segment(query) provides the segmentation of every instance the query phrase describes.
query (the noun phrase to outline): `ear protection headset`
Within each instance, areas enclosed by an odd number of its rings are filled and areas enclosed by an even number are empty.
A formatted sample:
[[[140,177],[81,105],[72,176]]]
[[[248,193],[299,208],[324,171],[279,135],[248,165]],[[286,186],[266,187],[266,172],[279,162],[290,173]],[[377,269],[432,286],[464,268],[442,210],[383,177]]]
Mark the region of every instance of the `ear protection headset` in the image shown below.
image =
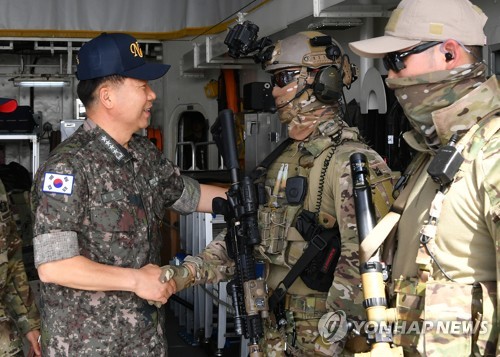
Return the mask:
[[[315,97],[321,102],[327,104],[338,102],[342,95],[342,89],[344,85],[340,72],[334,64],[333,65],[319,69],[316,73],[312,84],[305,84],[303,88],[295,94],[295,97],[277,107],[279,109],[289,104],[290,102],[299,97],[309,88],[311,88]]]
[[[341,98],[343,86],[349,87],[351,83],[355,81],[357,77],[357,67],[353,64],[351,64],[347,55],[343,55],[341,49],[333,40],[330,36],[320,36],[309,39],[312,46],[326,46],[325,52],[327,57],[337,64],[321,68],[316,74],[313,82],[311,86],[313,93],[319,101],[328,104],[336,102]]]
[[[330,66],[322,69],[317,72],[315,76],[314,80],[311,86],[314,94],[318,100],[324,103],[330,104],[335,102],[339,100],[341,96],[342,92],[343,85],[344,85],[341,74],[339,70],[336,66]]]

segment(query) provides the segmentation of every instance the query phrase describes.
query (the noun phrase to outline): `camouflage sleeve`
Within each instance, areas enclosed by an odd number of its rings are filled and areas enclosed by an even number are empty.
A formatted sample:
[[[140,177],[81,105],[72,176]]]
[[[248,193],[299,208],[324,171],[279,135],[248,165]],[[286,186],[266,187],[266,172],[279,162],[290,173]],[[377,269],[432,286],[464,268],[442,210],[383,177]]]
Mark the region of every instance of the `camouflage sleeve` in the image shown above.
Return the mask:
[[[13,243],[12,247],[13,251],[8,262],[9,267],[8,271],[9,280],[5,288],[5,301],[8,309],[12,314],[16,322],[17,326],[23,335],[32,330],[36,329],[40,329],[40,318],[27,277],[22,259],[22,245],[21,241],[18,237]]]
[[[325,182],[333,183],[325,188],[324,200],[330,198],[330,203],[333,207],[324,207],[335,212],[341,235],[341,254],[335,272],[334,280],[328,292],[326,303],[327,313],[320,319],[320,324],[330,320],[334,317],[359,322],[365,319],[365,312],[363,306],[363,294],[360,286],[361,282],[359,270],[359,241],[356,229],[356,218],[354,209],[353,188],[350,165],[350,155],[355,152],[360,152],[366,155],[369,163],[371,175],[375,182],[373,192],[375,201],[375,194],[379,195],[379,206],[376,210],[378,218],[387,212],[392,201],[390,194],[392,190],[392,175],[390,170],[382,159],[377,153],[363,145],[356,143],[352,145],[347,144],[337,148],[334,158],[326,177]],[[367,347],[364,338],[351,335],[346,335],[333,343],[319,336],[315,340],[315,349],[325,355],[341,355],[345,346],[349,345],[352,350],[362,351]],[[331,329],[326,324],[323,328]]]
[[[327,307],[329,311],[343,310],[351,318],[362,318],[365,314],[362,306],[363,296],[360,288],[359,259],[359,241],[356,228],[356,218],[354,208],[352,180],[349,160],[351,153],[360,152],[366,155],[370,166],[372,184],[374,203],[377,199],[377,219],[386,214],[392,202],[391,194],[392,188],[392,173],[382,158],[374,151],[364,146],[351,147],[345,145],[338,148],[334,158],[333,170],[329,170],[327,182],[337,183],[330,186],[331,193],[334,198],[334,203],[340,230],[342,244],[341,249],[341,255],[335,272],[335,276],[332,286],[329,291],[327,301]]]
[[[233,260],[229,258],[224,240],[225,230],[220,234],[211,242],[207,246],[198,256],[188,256],[184,259],[184,263],[195,268],[195,284],[214,284],[223,281],[227,281],[234,275],[235,269],[235,264]]]
[[[170,207],[181,214],[187,214],[191,213],[195,211],[198,205],[200,198],[200,186],[197,181],[186,176],[181,176],[184,183],[184,188],[181,195],[177,201]]]
[[[173,209],[181,214],[188,214],[193,212],[196,210],[200,197],[200,186],[198,182],[186,176],[181,175],[180,169],[167,159],[163,159],[161,163],[161,179],[160,183],[163,188],[163,192],[165,196],[165,201],[168,207]]]
[[[76,232],[55,232],[38,235],[33,238],[34,256],[34,264],[37,269],[41,264],[58,260],[67,259],[79,255],[79,246]]]
[[[34,236],[33,240],[36,266],[45,262],[69,258],[79,254],[77,234],[82,227],[88,199],[88,184],[82,170],[65,161],[55,163],[51,161],[45,163],[38,172],[32,190],[32,208],[34,219],[33,232]],[[45,180],[51,180],[51,174],[61,175],[71,179],[71,194],[55,193],[44,187]]]
[[[360,289],[359,262],[358,254],[359,246],[355,228],[356,226],[352,196],[352,181],[350,172],[349,157],[353,151],[345,150],[344,145],[337,148],[334,158],[334,162],[330,163],[330,169],[327,174],[326,181],[333,183],[325,188],[325,195],[332,197],[334,207],[332,211],[336,212],[336,217],[339,227],[341,238],[341,254],[335,272],[334,280],[329,290],[326,303],[328,311],[334,311],[342,310],[351,318],[361,319],[363,315],[362,302],[362,294]]]
[[[496,315],[497,322],[500,321],[500,294],[497,294],[500,290],[500,202],[500,133],[497,132],[484,147],[482,160],[475,160],[481,163],[480,171],[484,174],[484,179],[483,183],[485,192],[487,196],[486,201],[490,203],[485,214],[485,220],[487,224],[496,248],[496,263],[497,299],[496,304],[497,308]],[[497,343],[497,354],[500,353],[500,339]]]

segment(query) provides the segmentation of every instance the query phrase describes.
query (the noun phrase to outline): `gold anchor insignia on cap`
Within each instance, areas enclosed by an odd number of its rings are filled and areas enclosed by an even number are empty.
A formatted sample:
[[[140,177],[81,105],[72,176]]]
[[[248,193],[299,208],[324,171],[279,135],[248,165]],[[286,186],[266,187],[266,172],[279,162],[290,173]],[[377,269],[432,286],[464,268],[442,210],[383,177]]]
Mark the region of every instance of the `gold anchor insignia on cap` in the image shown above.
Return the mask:
[[[138,56],[142,58],[143,56],[142,50],[140,47],[140,46],[137,41],[130,45],[130,50],[132,54],[136,57]]]

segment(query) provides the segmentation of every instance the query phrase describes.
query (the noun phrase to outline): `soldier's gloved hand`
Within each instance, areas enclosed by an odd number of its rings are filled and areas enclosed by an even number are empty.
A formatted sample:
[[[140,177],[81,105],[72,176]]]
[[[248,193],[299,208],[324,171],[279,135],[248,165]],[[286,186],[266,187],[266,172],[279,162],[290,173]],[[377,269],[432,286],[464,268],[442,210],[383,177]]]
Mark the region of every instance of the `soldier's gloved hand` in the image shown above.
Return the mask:
[[[149,305],[154,305],[155,307],[160,308],[162,307],[162,303],[158,301],[147,300]]]
[[[172,279],[176,282],[176,290],[179,291],[191,286],[194,284],[194,277],[191,271],[187,266],[183,265],[179,266],[166,265],[161,267],[160,282],[164,283]]]

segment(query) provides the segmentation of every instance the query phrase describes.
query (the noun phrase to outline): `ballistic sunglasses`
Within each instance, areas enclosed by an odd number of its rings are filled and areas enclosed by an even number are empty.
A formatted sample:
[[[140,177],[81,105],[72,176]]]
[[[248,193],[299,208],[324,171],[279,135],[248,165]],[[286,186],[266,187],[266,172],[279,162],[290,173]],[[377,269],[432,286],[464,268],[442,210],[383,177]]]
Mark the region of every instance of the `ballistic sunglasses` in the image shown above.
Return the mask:
[[[422,52],[438,44],[443,43],[438,41],[434,41],[432,42],[427,42],[417,46],[409,50],[402,52],[393,52],[386,54],[383,58],[384,67],[388,70],[392,70],[398,72],[406,68],[403,59],[413,54],[417,54]]]
[[[273,87],[276,86],[282,88],[293,81],[298,74],[300,74],[300,70],[284,70],[282,71],[276,72],[271,75],[271,84]]]

